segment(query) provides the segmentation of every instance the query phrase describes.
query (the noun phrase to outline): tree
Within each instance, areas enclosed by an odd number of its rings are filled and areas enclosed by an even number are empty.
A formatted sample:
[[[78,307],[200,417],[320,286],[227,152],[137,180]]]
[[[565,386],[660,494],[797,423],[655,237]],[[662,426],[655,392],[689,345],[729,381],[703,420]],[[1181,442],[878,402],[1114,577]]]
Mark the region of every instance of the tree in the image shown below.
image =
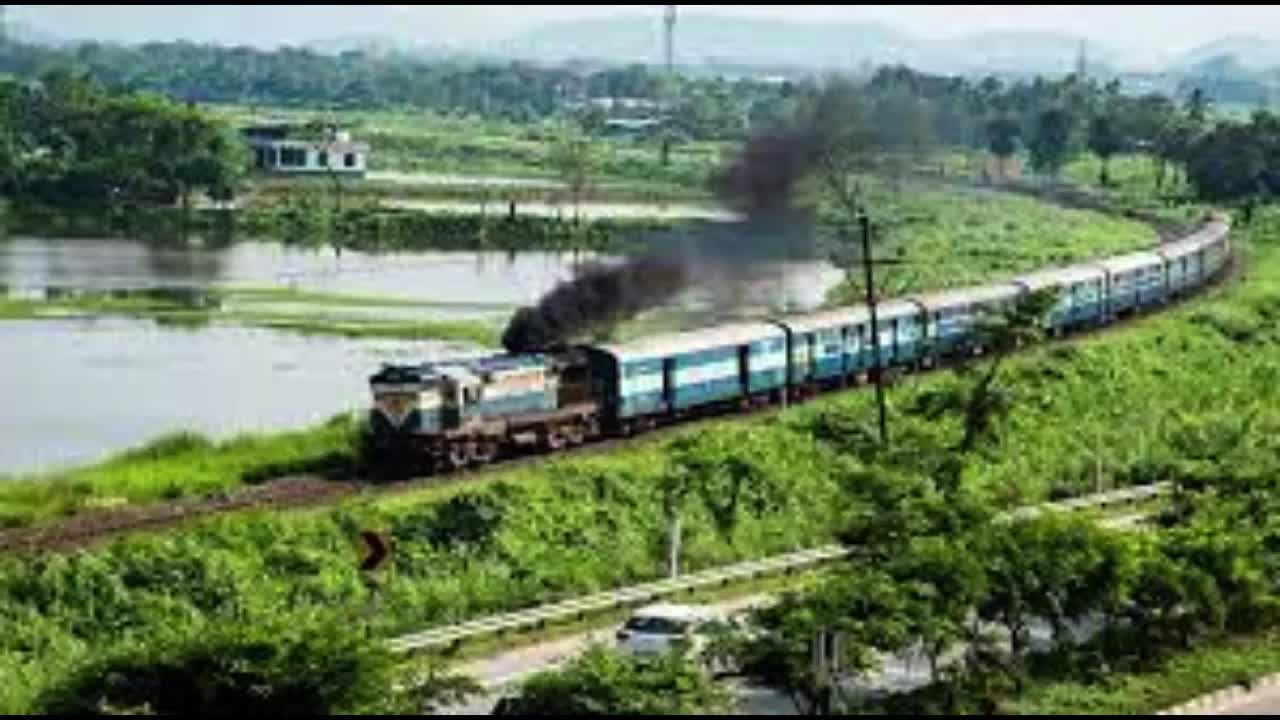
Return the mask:
[[[877,150],[887,155],[892,163],[891,170],[895,179],[899,178],[906,168],[906,161],[922,156],[936,141],[933,123],[932,109],[928,101],[915,95],[906,87],[895,87],[877,99],[873,106],[873,141]]]
[[[1113,115],[1109,108],[1094,114],[1090,121],[1088,132],[1088,145],[1090,149],[1100,159],[1099,184],[1106,188],[1109,184],[1109,161],[1111,157],[1122,150],[1124,146],[1124,139]]]
[[[902,648],[909,638],[905,601],[891,577],[875,570],[853,569],[836,576],[810,592],[785,594],[776,604],[755,610],[743,628],[720,635],[709,649],[713,656],[737,668],[737,674],[763,686],[775,689],[789,696],[800,715],[830,714],[837,700],[847,705],[850,699],[842,691],[845,683],[877,667],[877,651],[892,652]],[[830,677],[815,666],[815,642],[824,635],[836,637],[834,660],[839,671]]]
[[[1007,175],[1007,163],[1017,149],[1017,141],[1021,131],[1017,122],[1008,115],[1002,114],[989,121],[986,126],[987,146],[989,151],[997,157],[999,173],[1003,177]]]
[[[740,502],[747,489],[761,484],[764,473],[755,461],[742,455],[736,437],[714,432],[697,432],[683,435],[673,441],[668,448],[668,470],[661,476],[658,485],[668,529],[669,575],[678,576],[682,528],[682,515],[691,496],[697,498],[712,520],[717,531],[724,537],[730,536],[736,526]]]
[[[362,712],[395,714],[423,712],[441,704],[459,702],[478,689],[472,681],[431,671],[423,675],[406,674],[396,656],[380,642],[371,641],[349,623],[288,620],[266,624],[219,623],[188,636],[150,638],[87,663],[47,689],[34,705],[49,714],[131,714],[141,712],[188,715],[291,716]],[[410,692],[396,693],[397,684],[413,688]]]
[[[1205,94],[1199,86],[1193,88],[1186,101],[1186,107],[1188,119],[1194,124],[1198,126],[1203,124],[1206,119],[1206,113],[1209,103]]]
[[[906,597],[907,632],[909,636],[919,642],[929,660],[931,678],[936,683],[940,678],[940,659],[945,652],[957,644],[979,642],[978,632],[969,622],[974,609],[985,594],[987,580],[983,564],[963,536],[935,537],[920,538],[910,543],[905,552],[893,559],[889,571]]]
[[[534,715],[663,715],[720,714],[730,710],[730,698],[697,664],[677,650],[652,658],[629,656],[595,645],[561,668],[536,674],[524,682],[517,696],[511,699],[504,710],[507,714]]]
[[[1239,123],[1225,123],[1218,126],[1195,142],[1190,149],[1186,165],[1187,179],[1201,199],[1211,202],[1232,202],[1244,204],[1247,212],[1265,188],[1266,150],[1261,138],[1247,126]]]
[[[1053,287],[1020,296],[1013,304],[998,311],[980,314],[973,327],[974,345],[983,350],[987,359],[985,363],[960,366],[958,373],[961,377],[974,376],[968,387],[956,385],[924,393],[918,400],[917,410],[933,420],[947,414],[959,414],[962,420],[963,435],[953,449],[956,455],[938,476],[951,488],[958,487],[963,458],[991,438],[996,423],[1008,414],[1012,406],[1011,394],[997,383],[1004,362],[1017,347],[1036,342],[1044,335],[1048,313],[1057,302],[1059,291]]]
[[[1028,147],[1032,168],[1039,172],[1055,177],[1066,160],[1069,150],[1074,118],[1068,111],[1060,107],[1045,109],[1037,115],[1034,129]]]
[[[594,170],[595,160],[592,142],[589,138],[579,133],[565,130],[556,140],[552,146],[549,159],[556,168],[562,180],[568,188],[574,205],[574,223],[578,225],[581,199],[590,182]]]
[[[1154,151],[1157,161],[1155,182],[1157,190],[1161,189],[1164,183],[1166,165],[1175,167],[1175,183],[1177,178],[1176,169],[1185,166],[1188,161],[1195,133],[1195,126],[1187,119],[1179,115],[1171,114],[1160,129],[1155,138]]]

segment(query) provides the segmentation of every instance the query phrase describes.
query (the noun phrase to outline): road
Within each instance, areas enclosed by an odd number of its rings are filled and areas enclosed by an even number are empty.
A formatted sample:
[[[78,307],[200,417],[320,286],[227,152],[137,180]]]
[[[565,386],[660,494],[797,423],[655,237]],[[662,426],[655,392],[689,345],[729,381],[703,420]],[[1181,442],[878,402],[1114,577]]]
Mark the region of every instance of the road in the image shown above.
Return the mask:
[[[1273,715],[1280,714],[1280,685],[1274,685],[1267,687],[1261,688],[1219,708],[1210,714],[1221,715]]]
[[[594,643],[612,643],[616,627],[611,626],[506,651],[454,667],[456,672],[472,677],[486,690],[462,705],[441,709],[438,714],[453,715],[488,714],[502,696],[516,691],[523,680],[540,671],[554,668],[575,656]],[[871,677],[850,682],[850,690],[904,692],[923,686],[930,681],[928,666],[922,655],[909,653],[899,656],[882,658],[880,671]],[[752,715],[797,715],[798,711],[790,699],[771,689],[747,686],[732,680],[726,684],[739,703],[738,713]],[[770,596],[758,595],[710,605],[720,611],[733,614],[770,602]],[[1050,628],[1038,623],[1029,628],[1031,649],[1047,649],[1051,642]],[[1087,637],[1098,629],[1093,622],[1073,629],[1078,637]],[[963,649],[958,647],[942,659],[943,666],[958,660]]]
[[[460,705],[441,709],[439,715],[488,714],[502,696],[514,692],[523,680],[540,671],[554,668],[574,657],[593,644],[612,643],[616,627],[608,627],[553,639],[505,651],[453,667],[454,671],[473,678],[485,689],[484,693]],[[868,678],[851,682],[850,689],[896,692],[904,692],[923,686],[930,681],[927,664],[920,653],[908,653],[902,655],[882,658],[880,671]],[[731,681],[728,686],[738,700],[740,713],[754,715],[798,715],[795,705],[787,698],[770,689],[749,687]],[[773,601],[771,595],[754,595],[708,605],[723,614],[737,614]],[[1052,643],[1050,628],[1045,623],[1033,623],[1029,629],[1030,650],[1047,649]],[[1103,524],[1120,528],[1138,527],[1146,512],[1103,519]],[[1096,619],[1069,626],[1069,630],[1081,641],[1097,632],[1099,625]],[[963,647],[957,647],[943,657],[940,663],[945,666],[959,659],[963,652]],[[1280,708],[1280,694],[1268,697]],[[989,625],[988,630],[1000,634],[999,628]]]
[[[464,704],[442,710],[440,714],[456,715],[465,714],[488,714],[501,695],[516,689],[522,680],[540,671],[553,668],[579,654],[594,643],[612,643],[617,627],[609,626],[604,628],[554,639],[540,643],[506,651],[452,668],[459,673],[473,677],[487,692]],[[769,601],[769,596],[755,595],[710,605],[723,613],[739,613]]]

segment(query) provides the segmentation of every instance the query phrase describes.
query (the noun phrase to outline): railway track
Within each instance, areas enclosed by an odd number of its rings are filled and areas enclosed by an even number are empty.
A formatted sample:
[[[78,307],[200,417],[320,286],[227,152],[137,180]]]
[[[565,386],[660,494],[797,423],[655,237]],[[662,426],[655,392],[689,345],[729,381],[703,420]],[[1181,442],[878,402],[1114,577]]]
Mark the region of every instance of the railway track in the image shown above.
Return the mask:
[[[319,474],[285,476],[212,496],[88,511],[53,523],[0,530],[0,553],[28,553],[61,552],[83,548],[128,533],[169,528],[187,522],[250,509],[284,509],[321,505],[355,497],[373,497],[414,492],[430,487],[480,482],[492,475],[543,462],[549,455],[535,452],[501,459],[485,466],[384,484],[372,484],[349,468],[336,468],[327,476]],[[729,412],[709,413],[681,420],[632,437],[606,437],[555,453],[549,457],[575,457],[601,454],[642,443],[647,443],[718,420],[774,415],[784,409],[781,405],[767,405]],[[1159,306],[1118,319],[1106,325],[1085,329],[1048,341],[1046,345],[1077,342],[1122,329],[1150,315],[1164,313],[1236,278],[1244,269],[1236,245],[1219,273],[1192,293],[1168,301]],[[886,382],[890,387],[904,376],[919,375],[982,361],[981,357],[940,363],[928,369],[889,370]],[[820,394],[819,397],[866,388],[865,384]]]

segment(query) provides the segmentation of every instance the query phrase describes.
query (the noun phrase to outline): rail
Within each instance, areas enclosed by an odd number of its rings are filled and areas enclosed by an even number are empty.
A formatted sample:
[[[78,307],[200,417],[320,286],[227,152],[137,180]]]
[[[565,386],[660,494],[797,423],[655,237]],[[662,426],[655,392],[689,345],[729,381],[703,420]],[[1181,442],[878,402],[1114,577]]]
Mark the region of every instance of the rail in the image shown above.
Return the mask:
[[[839,545],[818,547],[709,569],[673,578],[659,580],[503,614],[494,615],[405,635],[389,640],[393,652],[404,653],[449,646],[471,639],[539,627],[559,621],[579,619],[590,614],[630,607],[684,592],[714,587],[774,574],[791,572],[855,555],[858,548]],[[1013,520],[1036,517],[1046,511],[1078,512],[1086,509],[1138,504],[1167,493],[1171,487],[1167,482],[1115,490],[1018,509],[1006,515]]]

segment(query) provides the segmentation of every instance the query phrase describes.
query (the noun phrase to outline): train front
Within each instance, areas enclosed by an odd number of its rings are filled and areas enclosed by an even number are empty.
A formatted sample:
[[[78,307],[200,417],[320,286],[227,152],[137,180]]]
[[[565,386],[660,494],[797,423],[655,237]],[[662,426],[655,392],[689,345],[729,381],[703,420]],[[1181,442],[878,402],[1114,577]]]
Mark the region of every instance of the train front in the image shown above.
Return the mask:
[[[389,366],[370,377],[369,381],[373,402],[369,412],[365,443],[367,458],[379,466],[407,469],[417,465],[423,449],[441,431],[440,420],[441,404],[439,387],[440,377],[432,366]]]

